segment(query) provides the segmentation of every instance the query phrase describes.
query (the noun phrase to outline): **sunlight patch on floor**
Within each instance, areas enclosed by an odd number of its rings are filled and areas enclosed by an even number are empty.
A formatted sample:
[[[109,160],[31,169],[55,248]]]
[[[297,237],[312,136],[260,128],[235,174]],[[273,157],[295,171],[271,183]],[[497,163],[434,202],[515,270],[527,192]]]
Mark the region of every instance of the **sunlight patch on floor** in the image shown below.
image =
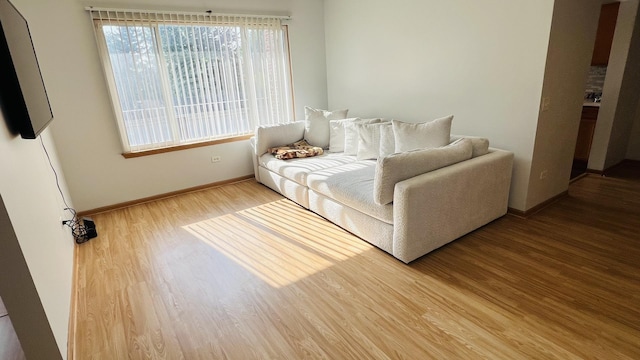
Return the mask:
[[[328,268],[333,265],[369,250],[372,246],[312,213],[301,208],[287,200],[281,200],[184,226],[186,231],[208,244],[270,285],[277,288],[286,286]]]

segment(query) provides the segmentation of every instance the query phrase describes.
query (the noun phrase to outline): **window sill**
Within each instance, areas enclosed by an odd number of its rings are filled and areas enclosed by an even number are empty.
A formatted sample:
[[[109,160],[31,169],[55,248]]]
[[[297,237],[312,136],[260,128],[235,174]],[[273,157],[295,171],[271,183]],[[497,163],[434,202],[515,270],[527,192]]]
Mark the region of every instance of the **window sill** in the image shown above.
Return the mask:
[[[127,159],[153,155],[189,149],[220,144],[247,140],[251,138],[254,134],[248,134],[250,135],[245,135],[226,138],[202,142],[188,144],[169,147],[155,149],[136,152],[122,153],[122,156]]]

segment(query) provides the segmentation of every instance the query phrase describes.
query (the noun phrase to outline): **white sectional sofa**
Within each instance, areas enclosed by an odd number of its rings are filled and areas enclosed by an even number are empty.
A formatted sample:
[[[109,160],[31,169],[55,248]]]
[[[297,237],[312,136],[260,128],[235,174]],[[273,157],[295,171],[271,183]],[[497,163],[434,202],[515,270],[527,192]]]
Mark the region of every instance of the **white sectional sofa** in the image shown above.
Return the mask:
[[[343,152],[326,152],[322,156],[285,160],[279,160],[266,151],[270,148],[293,143],[305,137],[305,122],[300,121],[279,125],[258,127],[252,141],[255,176],[257,181],[385,251],[402,261],[408,263],[506,214],[513,159],[513,153],[489,147],[486,139],[459,140],[444,148],[400,153],[374,160],[358,160],[357,156],[347,155]],[[465,153],[465,160],[441,167],[411,176],[424,162],[421,154],[440,152],[446,155],[435,154],[440,159]]]

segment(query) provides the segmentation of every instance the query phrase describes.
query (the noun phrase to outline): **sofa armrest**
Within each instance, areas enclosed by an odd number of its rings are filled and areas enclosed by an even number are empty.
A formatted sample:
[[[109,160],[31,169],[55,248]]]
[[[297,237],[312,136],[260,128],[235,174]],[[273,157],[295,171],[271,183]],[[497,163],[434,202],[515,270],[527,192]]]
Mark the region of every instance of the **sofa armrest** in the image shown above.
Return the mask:
[[[304,138],[305,124],[303,120],[289,123],[273,125],[265,125],[256,127],[255,134],[255,138],[254,155],[259,156],[267,152],[268,148],[290,144],[300,140]]]
[[[251,155],[253,166],[254,172],[254,176],[257,181],[260,182],[259,169],[259,156],[256,155],[256,137],[254,136],[249,139],[249,141],[251,149]]]
[[[474,158],[405,180],[396,184],[394,192],[394,233],[393,256],[407,263],[472,231],[505,214],[507,211],[513,161],[513,153],[503,150],[491,149],[488,154]]]

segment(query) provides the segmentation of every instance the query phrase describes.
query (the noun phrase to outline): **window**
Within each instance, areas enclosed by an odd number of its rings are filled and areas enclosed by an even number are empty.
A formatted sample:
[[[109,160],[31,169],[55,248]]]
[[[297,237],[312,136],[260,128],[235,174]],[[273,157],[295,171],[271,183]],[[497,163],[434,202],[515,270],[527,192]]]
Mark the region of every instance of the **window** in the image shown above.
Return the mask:
[[[278,18],[259,18],[255,17],[126,12],[107,10],[92,10],[97,39],[120,131],[125,153],[142,151],[251,134],[256,125],[281,123],[293,120],[287,29]]]

